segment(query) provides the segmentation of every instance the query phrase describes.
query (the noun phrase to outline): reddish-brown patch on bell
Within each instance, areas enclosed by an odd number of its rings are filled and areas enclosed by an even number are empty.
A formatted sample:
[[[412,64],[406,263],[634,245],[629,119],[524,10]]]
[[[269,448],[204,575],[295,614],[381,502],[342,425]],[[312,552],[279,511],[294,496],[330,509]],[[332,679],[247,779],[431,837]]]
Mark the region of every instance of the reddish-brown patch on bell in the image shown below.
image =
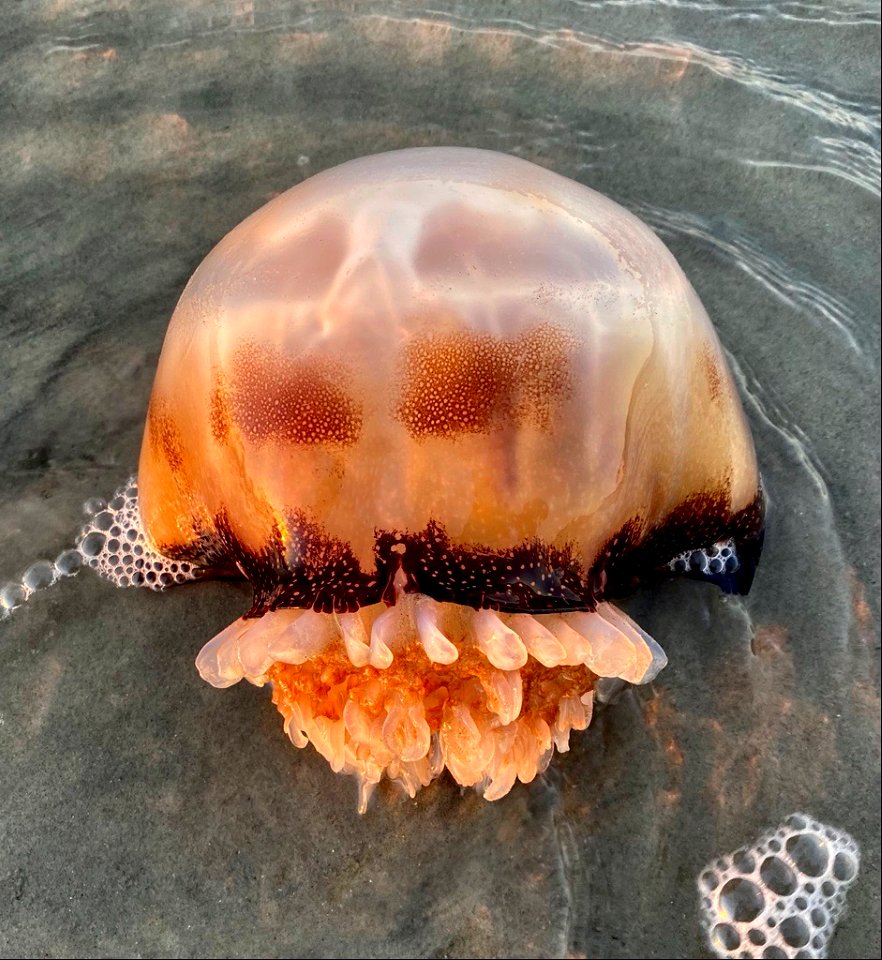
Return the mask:
[[[566,330],[541,322],[512,340],[463,331],[419,336],[408,342],[402,350],[400,386],[395,413],[414,437],[485,433],[509,423],[535,423],[544,428],[549,426],[555,412],[572,391],[571,357],[579,341]]]
[[[180,473],[184,464],[184,448],[179,429],[173,415],[169,404],[161,398],[154,396],[150,402],[147,419],[147,426],[150,442],[155,452],[165,460],[173,473]]]
[[[340,385],[345,380],[339,368],[320,358],[310,357],[294,359],[285,357],[265,344],[245,342],[233,356],[229,403],[233,418],[247,440],[258,443],[274,440],[303,445],[326,444],[348,446],[358,441],[362,425],[361,404]]]

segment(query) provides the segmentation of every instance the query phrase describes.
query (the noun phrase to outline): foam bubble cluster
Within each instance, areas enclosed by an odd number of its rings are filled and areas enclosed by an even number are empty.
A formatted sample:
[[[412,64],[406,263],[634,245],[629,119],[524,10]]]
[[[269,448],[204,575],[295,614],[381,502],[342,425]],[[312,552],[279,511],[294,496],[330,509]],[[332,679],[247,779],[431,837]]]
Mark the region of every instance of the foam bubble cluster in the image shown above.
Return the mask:
[[[144,587],[157,590],[196,579],[200,576],[199,568],[187,562],[172,560],[156,552],[147,538],[142,525],[138,503],[137,481],[134,477],[116,490],[109,502],[96,497],[84,503],[84,511],[89,519],[81,530],[76,543],[76,548],[84,563],[119,587]]]
[[[64,578],[76,575],[85,564],[119,587],[139,586],[159,590],[205,576],[203,569],[187,562],[172,560],[156,552],[145,534],[139,510],[137,482],[134,477],[117,489],[110,501],[92,497],[83,506],[87,521],[77,536],[74,548],[62,551],[54,560],[39,560],[30,565],[19,580],[0,584],[0,620],[4,619],[36,593],[49,587]]]
[[[710,863],[699,875],[698,885],[702,901],[703,922],[714,954],[722,958],[824,958],[837,923],[845,908],[847,890],[857,877],[861,858],[858,844],[846,832],[827,826],[802,813],[793,813],[778,827],[761,836],[750,848],[745,847]]]
[[[677,573],[693,572],[708,575],[716,575],[733,574],[738,571],[740,564],[737,554],[736,546],[733,540],[727,540],[716,543],[712,547],[686,551],[679,554],[670,561],[668,566],[671,571]]]

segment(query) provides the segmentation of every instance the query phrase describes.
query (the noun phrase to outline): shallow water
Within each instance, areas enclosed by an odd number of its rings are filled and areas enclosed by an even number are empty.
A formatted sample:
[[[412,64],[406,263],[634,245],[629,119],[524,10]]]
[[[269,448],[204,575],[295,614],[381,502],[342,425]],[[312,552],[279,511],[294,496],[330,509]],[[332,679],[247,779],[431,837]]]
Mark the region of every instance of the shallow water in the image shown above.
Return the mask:
[[[422,144],[460,144],[506,150],[589,184],[641,215],[672,248],[712,316],[733,364],[756,440],[770,504],[765,555],[750,597],[735,600],[697,583],[673,583],[637,594],[627,609],[668,650],[670,665],[650,688],[631,691],[597,718],[540,780],[491,805],[444,779],[411,801],[382,788],[366,818],[355,816],[355,790],[313,753],[292,750],[264,690],[208,688],[192,668],[199,646],[244,610],[247,590],[216,582],[156,593],[116,590],[86,573],[36,597],[0,627],[0,951],[1,955],[707,957],[695,881],[703,866],[801,809],[851,833],[864,851],[860,874],[830,952],[835,957],[879,955],[879,15],[876,3],[578,2],[477,3],[23,2],[3,6],[0,28],[0,385],[0,582],[70,545],[86,497],[109,494],[135,467],[147,398],[167,319],[188,276],[215,242],[255,207],[305,176],[360,154]]]

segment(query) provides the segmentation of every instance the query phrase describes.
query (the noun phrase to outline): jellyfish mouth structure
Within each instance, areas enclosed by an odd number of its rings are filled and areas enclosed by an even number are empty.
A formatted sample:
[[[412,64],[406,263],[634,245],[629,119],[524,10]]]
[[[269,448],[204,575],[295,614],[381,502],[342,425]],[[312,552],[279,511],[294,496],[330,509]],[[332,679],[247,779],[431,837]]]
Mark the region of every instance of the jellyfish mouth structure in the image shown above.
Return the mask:
[[[193,273],[170,322],[151,396],[137,479],[97,512],[80,539],[85,562],[118,585],[160,588],[209,576],[244,576],[255,588],[252,607],[199,653],[198,670],[215,686],[268,682],[294,745],[313,744],[335,770],[358,776],[362,806],[382,776],[398,782],[411,794],[447,769],[460,784],[477,786],[489,800],[533,778],[588,720],[612,682],[647,683],[666,662],[660,647],[610,602],[651,580],[680,575],[746,593],[759,560],[764,501],[752,439],[722,347],[694,290],[661,240],[631,214],[591,189],[517,158],[480,150],[429,147],[367,157],[324,172],[279,195],[228,234]]]
[[[458,783],[479,788],[488,801],[506,795],[517,779],[527,784],[546,768],[554,750],[568,751],[570,731],[585,729],[591,720],[597,680],[614,677],[636,684],[651,681],[667,662],[662,649],[627,616],[610,603],[600,603],[594,611],[546,615],[508,614],[438,602],[423,594],[400,594],[394,606],[375,604],[352,613],[332,614],[282,608],[257,619],[239,619],[208,643],[196,659],[201,677],[218,688],[229,686],[244,678],[257,685],[272,683],[273,699],[284,718],[284,729],[297,748],[312,744],[336,772],[354,774],[360,783],[359,808],[363,813],[373,788],[384,776],[401,784],[412,797],[447,768]]]

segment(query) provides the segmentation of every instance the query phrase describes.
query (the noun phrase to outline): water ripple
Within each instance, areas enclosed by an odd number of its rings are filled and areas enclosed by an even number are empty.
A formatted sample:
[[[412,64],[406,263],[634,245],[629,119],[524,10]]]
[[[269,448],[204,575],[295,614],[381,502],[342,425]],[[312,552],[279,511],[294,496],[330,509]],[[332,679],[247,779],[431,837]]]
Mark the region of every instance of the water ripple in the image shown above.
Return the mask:
[[[643,203],[632,206],[633,211],[661,234],[685,235],[696,239],[716,250],[789,307],[812,318],[820,328],[827,324],[844,340],[852,351],[866,363],[867,357],[856,337],[858,324],[850,306],[832,294],[807,281],[794,278],[788,267],[764,251],[755,240],[728,225],[724,235],[705,218],[693,213],[671,210]]]
[[[878,137],[881,123],[878,101],[856,99],[804,82],[801,78],[772,70],[736,52],[710,49],[693,42],[651,37],[637,41],[593,34],[575,29],[570,21],[540,24],[504,17],[481,19],[447,10],[394,4],[393,13],[368,6],[351,15],[351,19],[423,26],[442,25],[462,33],[518,38],[558,49],[574,44],[593,52],[668,61],[699,68],[764,95],[812,113],[827,122],[867,137]],[[876,23],[865,6],[831,7],[827,4],[798,3],[743,5],[734,8],[707,0],[635,0],[635,2],[716,12],[752,18],[776,16],[851,25]],[[171,21],[156,47],[172,46],[221,33],[269,33],[308,28],[322,30],[341,19],[332,13],[325,17],[229,16],[209,25],[186,21]],[[85,40],[96,40],[94,33],[81,36],[46,38],[51,53],[76,49]],[[616,5],[627,0],[568,0],[573,6],[591,8]]]
[[[799,159],[779,160],[736,157],[736,161],[752,167],[793,169],[816,172],[834,176],[847,181],[877,197],[880,197],[880,176],[882,172],[879,149],[872,144],[846,137],[813,137],[814,141],[818,144],[820,156],[806,155]]]
[[[819,459],[806,432],[772,399],[758,378],[743,359],[739,361],[729,348],[723,349],[745,405],[752,415],[781,438],[810,479],[821,501],[823,510],[831,524],[834,525],[828,483],[829,473]]]
[[[807,111],[832,124],[855,130],[867,136],[878,136],[880,128],[880,113],[878,103],[847,99],[831,91],[807,86],[796,78],[770,70],[755,62],[734,52],[714,51],[689,43],[675,45],[666,43],[641,45],[647,47],[658,47],[660,58],[686,59],[721,77],[733,80],[770,97]]]
[[[567,0],[574,6],[587,9],[651,7],[693,11],[706,15],[715,14],[729,20],[748,19],[777,19],[830,26],[843,26],[878,25],[880,21],[878,4],[869,3],[843,3],[839,10],[828,3],[784,2],[752,3],[740,2],[736,7],[730,2],[716,2],[712,0]]]
[[[567,27],[548,29],[511,18],[500,18],[479,22],[471,18],[441,10],[433,9],[422,12],[438,18],[451,28],[464,33],[495,34],[517,37],[558,49],[568,44],[574,44],[598,53],[608,53],[682,63],[686,66],[698,66],[724,79],[730,80],[771,98],[807,111],[832,124],[854,130],[866,136],[877,137],[880,130],[880,112],[878,102],[847,98],[831,90],[824,90],[804,83],[799,78],[769,69],[735,52],[709,49],[687,41],[678,42],[665,39],[649,39],[645,41],[622,41],[586,33]],[[430,23],[423,16],[395,17],[384,14],[366,14],[364,18],[372,18],[401,23]]]

